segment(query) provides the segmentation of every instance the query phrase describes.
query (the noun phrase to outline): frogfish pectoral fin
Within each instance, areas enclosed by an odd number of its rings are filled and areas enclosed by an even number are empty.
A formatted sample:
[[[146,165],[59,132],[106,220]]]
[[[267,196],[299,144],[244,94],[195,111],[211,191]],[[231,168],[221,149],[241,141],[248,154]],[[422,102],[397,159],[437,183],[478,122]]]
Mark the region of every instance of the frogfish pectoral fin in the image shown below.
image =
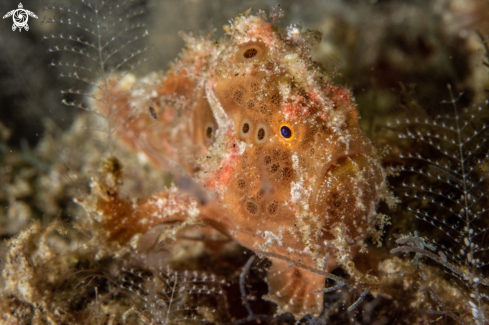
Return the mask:
[[[267,280],[269,289],[268,294],[263,298],[275,302],[278,306],[277,314],[291,312],[298,319],[302,318],[305,314],[319,315],[323,308],[323,291],[317,291],[323,289],[325,284],[325,277],[311,272],[293,265],[289,267],[290,263],[276,258],[271,258],[272,264],[268,271]]]

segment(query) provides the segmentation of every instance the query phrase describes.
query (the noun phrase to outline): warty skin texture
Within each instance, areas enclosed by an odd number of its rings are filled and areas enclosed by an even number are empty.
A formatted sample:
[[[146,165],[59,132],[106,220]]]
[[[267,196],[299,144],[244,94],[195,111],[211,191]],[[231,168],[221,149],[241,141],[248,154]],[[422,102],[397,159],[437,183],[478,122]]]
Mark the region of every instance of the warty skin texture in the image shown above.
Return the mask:
[[[290,27],[285,35],[280,35],[261,15],[240,15],[225,28],[227,36],[218,42],[186,36],[187,46],[178,60],[165,75],[152,74],[138,80],[132,75],[101,82],[94,94],[98,100],[91,104],[104,115],[111,117],[113,125],[119,125],[117,136],[136,152],[145,154],[156,166],[171,171],[177,186],[138,201],[124,200],[117,193],[117,185],[93,181],[91,196],[81,203],[94,218],[108,241],[124,245],[159,224],[183,222],[202,222],[229,236],[242,245],[273,261],[267,276],[269,292],[265,298],[277,303],[279,313],[290,311],[299,318],[307,314],[321,313],[323,302],[323,288],[330,271],[342,265],[354,278],[362,267],[353,262],[366,251],[366,239],[371,236],[378,238],[376,209],[379,201],[390,196],[377,152],[359,126],[359,116],[349,91],[333,84],[312,64],[307,37],[296,27]]]

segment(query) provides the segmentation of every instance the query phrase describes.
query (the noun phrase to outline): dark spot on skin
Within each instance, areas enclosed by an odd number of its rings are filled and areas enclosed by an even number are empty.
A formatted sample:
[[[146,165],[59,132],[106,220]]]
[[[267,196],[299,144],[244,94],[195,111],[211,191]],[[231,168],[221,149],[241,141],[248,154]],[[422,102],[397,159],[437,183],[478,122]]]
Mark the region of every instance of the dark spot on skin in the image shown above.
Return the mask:
[[[271,167],[271,172],[273,173],[277,171],[279,167],[279,164],[273,164]]]
[[[274,105],[279,106],[281,102],[280,95],[278,94],[273,94],[271,97],[271,101]]]
[[[252,202],[247,202],[246,204],[246,208],[249,213],[252,214],[256,214],[256,213],[258,209],[256,204]]]
[[[291,168],[287,167],[285,167],[282,171],[282,175],[284,179],[288,179],[292,176],[292,172]]]
[[[263,140],[265,136],[265,132],[263,128],[260,128],[258,131],[257,136],[258,140]]]
[[[272,202],[268,207],[268,213],[272,215],[276,213],[278,205],[277,202]]]
[[[243,53],[244,58],[248,59],[252,58],[257,55],[258,51],[254,48],[249,48],[251,49],[247,49],[244,53],[244,55]]]
[[[244,100],[244,95],[242,91],[240,90],[236,90],[233,95],[234,100],[239,104],[242,104]]]
[[[238,187],[242,189],[246,186],[246,183],[244,179],[239,179],[238,182]]]
[[[274,62],[269,61],[265,66],[266,69],[268,70],[272,70],[276,67],[275,66]]]
[[[154,109],[151,105],[149,108],[149,112],[150,116],[153,120],[158,120],[158,115],[155,109],[155,107]]]
[[[253,109],[255,105],[254,101],[250,100],[247,102],[247,108],[251,110]]]
[[[278,159],[280,157],[281,153],[282,152],[278,149],[276,149],[275,151],[274,149],[273,155],[275,159]]]
[[[259,91],[259,87],[258,83],[254,82],[252,82],[250,87],[252,92],[255,93],[257,93]]]
[[[249,125],[248,123],[244,123],[242,128],[242,132],[246,134],[247,132],[248,134],[249,129]]]
[[[212,136],[213,131],[212,127],[208,127],[206,130],[206,137],[210,139]]]

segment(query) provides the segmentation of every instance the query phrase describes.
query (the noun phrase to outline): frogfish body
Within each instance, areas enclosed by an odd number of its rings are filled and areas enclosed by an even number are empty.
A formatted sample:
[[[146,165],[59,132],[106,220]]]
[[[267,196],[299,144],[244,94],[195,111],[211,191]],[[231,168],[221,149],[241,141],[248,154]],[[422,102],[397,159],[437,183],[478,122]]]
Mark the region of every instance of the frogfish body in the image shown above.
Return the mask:
[[[388,191],[378,153],[360,127],[356,106],[349,91],[333,84],[311,61],[309,38],[296,27],[291,27],[281,36],[263,16],[241,15],[225,28],[227,36],[217,42],[209,39],[186,37],[187,45],[180,57],[165,75],[154,73],[139,80],[132,75],[107,80],[94,90],[94,108],[118,125],[117,137],[135,151],[144,153],[156,166],[172,171],[177,186],[151,196],[136,203],[125,201],[115,193],[108,194],[93,184],[93,195],[82,203],[106,231],[108,240],[124,244],[158,224],[195,219],[200,220],[232,238],[242,245],[272,261],[267,278],[269,292],[266,298],[278,304],[278,312],[290,312],[299,317],[309,313],[317,315],[322,309],[325,274],[352,261],[361,249],[365,249],[367,238],[376,235],[376,207]]]

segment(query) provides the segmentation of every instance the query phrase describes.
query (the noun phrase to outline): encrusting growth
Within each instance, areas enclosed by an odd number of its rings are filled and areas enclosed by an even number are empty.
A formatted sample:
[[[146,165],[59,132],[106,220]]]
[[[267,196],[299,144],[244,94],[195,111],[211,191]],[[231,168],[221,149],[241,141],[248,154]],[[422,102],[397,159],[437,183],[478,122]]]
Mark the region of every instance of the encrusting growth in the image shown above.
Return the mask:
[[[153,74],[141,79],[128,75],[101,86],[94,91],[95,97],[100,98],[108,92],[112,101],[109,105],[92,104],[101,112],[112,104],[118,107],[114,123],[123,123],[117,136],[135,151],[144,153],[157,166],[172,172],[176,186],[140,201],[122,200],[114,186],[94,180],[92,195],[81,203],[103,229],[108,239],[119,244],[134,243],[139,236],[158,224],[182,222],[202,222],[215,228],[250,249],[272,261],[267,278],[269,292],[266,298],[278,303],[278,312],[292,312],[296,317],[321,313],[326,277],[339,281],[330,271],[342,265],[355,278],[365,269],[354,261],[366,251],[366,239],[371,236],[378,238],[379,219],[376,213],[378,200],[390,198],[378,154],[359,126],[359,116],[349,91],[331,83],[310,60],[310,38],[296,26],[289,27],[285,35],[278,34],[261,12],[257,17],[247,13],[238,17],[225,29],[227,36],[219,41],[186,37],[187,46],[174,66],[164,75]]]

